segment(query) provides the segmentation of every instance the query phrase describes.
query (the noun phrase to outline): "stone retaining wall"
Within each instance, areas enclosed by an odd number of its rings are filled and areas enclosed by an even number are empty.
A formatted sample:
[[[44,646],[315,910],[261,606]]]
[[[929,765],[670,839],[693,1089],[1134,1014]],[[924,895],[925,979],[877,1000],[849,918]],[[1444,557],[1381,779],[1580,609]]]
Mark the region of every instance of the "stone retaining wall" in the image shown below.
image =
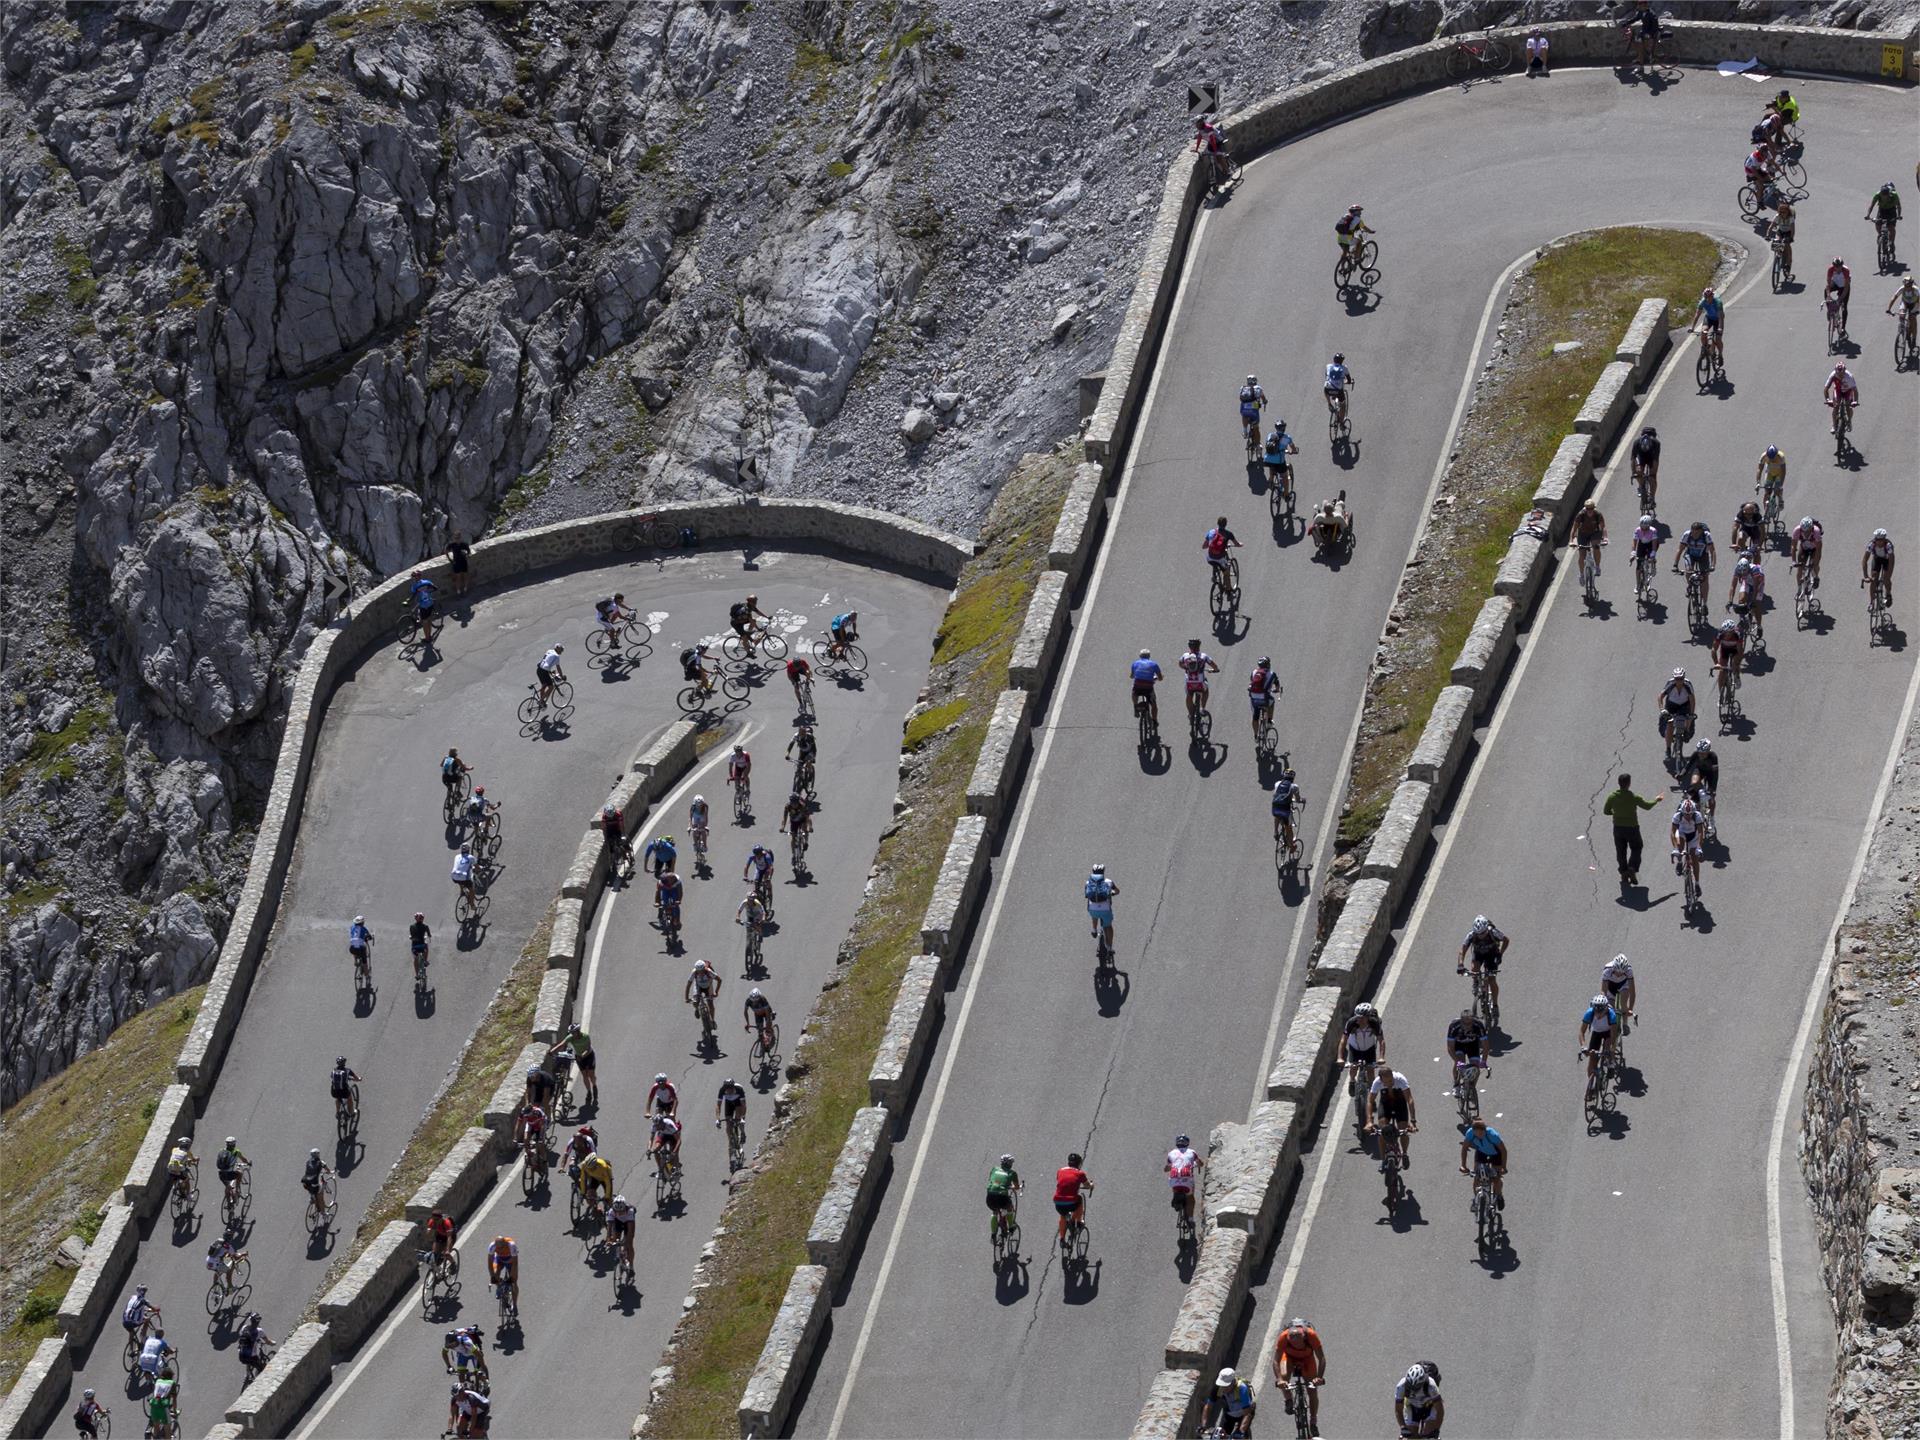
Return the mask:
[[[837,1164],[816,1212],[805,1242],[810,1263],[827,1271],[829,1290],[837,1286],[862,1231],[890,1155],[891,1136],[886,1109],[870,1106],[856,1112]]]
[[[997,836],[1012,798],[1015,784],[1031,745],[1030,709],[1032,697],[1025,690],[1011,689],[1001,692],[991,716],[975,768],[966,790],[967,813],[986,818],[990,831]]]
[[[921,927],[921,944],[926,952],[940,956],[949,966],[956,963],[988,871],[988,819],[978,815],[968,815],[956,820]]]
[[[88,1245],[79,1268],[55,1315],[55,1324],[73,1347],[83,1348],[90,1343],[107,1317],[118,1312],[120,1288],[130,1273],[138,1241],[138,1225],[134,1210],[123,1204],[110,1204],[93,1241]]]
[[[1009,659],[1008,674],[1010,687],[1039,694],[1048,688],[1064,640],[1068,607],[1064,596],[1068,576],[1062,571],[1048,570],[1037,580],[1022,627],[1017,636]]]
[[[742,1437],[772,1437],[781,1434],[797,1387],[811,1364],[812,1355],[830,1309],[830,1286],[826,1268],[816,1265],[796,1266],[769,1335],[737,1409]]]
[[[54,1428],[69,1388],[73,1372],[71,1353],[64,1335],[41,1341],[26,1363],[0,1410],[0,1440],[25,1440],[50,1433]]]
[[[143,1218],[155,1212],[165,1201],[167,1186],[166,1163],[175,1140],[181,1136],[193,1137],[195,1122],[192,1090],[187,1084],[175,1083],[164,1087],[148,1129],[122,1183],[119,1199]]]
[[[320,1301],[316,1312],[333,1334],[332,1346],[347,1354],[357,1347],[395,1298],[411,1287],[418,1275],[417,1254],[423,1239],[419,1224],[405,1219],[391,1221]]]
[[[923,955],[910,961],[904,974],[869,1076],[869,1093],[872,1104],[901,1114],[922,1064],[932,1025],[944,1007],[943,962],[938,955]]]
[[[263,1371],[243,1391],[225,1413],[226,1421],[240,1426],[245,1436],[280,1435],[329,1383],[334,1355],[329,1327],[320,1323],[302,1324],[276,1348]]]

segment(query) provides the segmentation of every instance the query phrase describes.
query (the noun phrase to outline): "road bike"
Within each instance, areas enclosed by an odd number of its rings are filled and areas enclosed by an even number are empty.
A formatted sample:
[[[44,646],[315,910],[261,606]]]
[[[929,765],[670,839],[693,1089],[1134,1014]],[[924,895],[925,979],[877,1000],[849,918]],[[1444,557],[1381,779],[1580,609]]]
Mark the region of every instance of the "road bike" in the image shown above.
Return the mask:
[[[1697,867],[1689,854],[1681,853],[1675,857],[1683,883],[1683,910],[1690,912],[1700,903],[1701,891]]]
[[[1349,385],[1338,390],[1324,392],[1328,398],[1329,428],[1330,441],[1337,444],[1351,436],[1350,391]]]
[[[1063,1266],[1070,1267],[1084,1264],[1088,1246],[1088,1231],[1083,1219],[1076,1216],[1070,1216],[1066,1219],[1064,1231],[1059,1240]]]
[[[1720,335],[1710,328],[1702,331],[1701,336],[1700,352],[1696,362],[1696,381],[1699,388],[1704,390],[1716,381],[1725,378],[1723,347]]]
[[[1237,557],[1229,557],[1224,564],[1211,564],[1209,603],[1212,611],[1217,615],[1232,613],[1237,607],[1240,594]]]
[[[750,780],[746,775],[733,782],[733,814],[736,822],[745,823],[752,814],[750,796]]]
[[[1190,740],[1197,742],[1204,740],[1210,733],[1211,717],[1208,705],[1208,690],[1203,687],[1188,690],[1186,705]]]
[[[678,1159],[673,1153],[663,1148],[656,1153],[656,1211],[663,1211],[681,1197],[681,1180],[682,1168]]]
[[[1761,618],[1760,602],[1756,600],[1749,603],[1745,610],[1737,613],[1738,632],[1742,639],[1746,656],[1764,655],[1767,649]]]
[[[243,1251],[223,1260],[221,1268],[215,1271],[209,1283],[205,1301],[207,1313],[212,1317],[238,1305],[240,1300],[249,1287],[250,1273],[250,1260]]]
[[[251,1164],[238,1164],[231,1187],[223,1179],[221,1210],[223,1225],[233,1227],[249,1213],[251,1201]]]
[[[701,1043],[704,1048],[712,1043],[715,1031],[715,1023],[712,998],[705,991],[697,991],[692,1002],[696,1011],[696,1018],[701,1031]]]
[[[1686,574],[1688,617],[1690,629],[1697,631],[1707,625],[1708,613],[1706,591],[1706,573],[1700,565],[1689,565]]]
[[[563,719],[573,711],[573,688],[568,680],[560,679],[550,684],[546,698],[542,698],[538,684],[530,683],[527,687],[531,693],[520,703],[517,713],[522,729],[531,729],[549,715],[556,719]]]
[[[1592,1077],[1588,1080],[1584,1096],[1584,1107],[1591,1120],[1617,1106],[1617,1091],[1623,1066],[1616,1035],[1613,1040],[1601,1046]]]
[[[342,1138],[356,1129],[360,1113],[360,1096],[358,1083],[348,1082],[345,1094],[334,1096],[336,1113],[336,1131]]]
[[[356,995],[365,994],[373,989],[370,964],[373,939],[370,935],[365,945],[359,947],[358,952],[353,954],[354,978]]]
[[[1649,550],[1635,559],[1635,593],[1637,603],[1643,607],[1650,607],[1658,602],[1658,593],[1655,583],[1658,561],[1654,551]]]
[[[430,649],[444,627],[444,620],[438,610],[430,611],[424,621],[411,601],[402,601],[402,618],[399,629],[400,643],[403,653],[409,653],[424,645]]]
[[[1877,636],[1889,626],[1890,584],[1884,572],[1875,572],[1870,581],[1863,579],[1862,584],[1868,593],[1868,613],[1870,637]]]
[[[337,1211],[337,1188],[334,1176],[329,1173],[322,1175],[310,1197],[309,1203],[305,1210],[305,1223],[310,1234],[317,1236],[329,1232]]]
[[[1476,38],[1460,40],[1449,52],[1447,58],[1447,71],[1451,79],[1468,83],[1473,75],[1482,71],[1495,75],[1506,70],[1511,58],[1504,45],[1488,33]]]
[[[1242,165],[1226,151],[1216,152],[1207,186],[1207,194],[1213,197],[1238,185],[1243,175]]]
[[[1282,818],[1275,828],[1275,864],[1282,874],[1291,873],[1297,869],[1303,854],[1303,845],[1300,837],[1297,811],[1303,807],[1303,803],[1296,798],[1294,804],[1295,814]]]
[[[784,637],[764,626],[750,627],[744,639],[739,633],[730,634],[723,642],[722,651],[726,658],[738,664],[763,656],[770,661],[783,661],[788,653],[788,644]]]
[[[1294,514],[1296,501],[1293,468],[1289,462],[1276,466],[1268,465],[1268,495],[1272,517],[1274,521],[1291,520]]]
[[[1655,499],[1657,486],[1656,471],[1636,457],[1632,462],[1632,472],[1641,512],[1650,516],[1657,516]]]
[[[772,874],[770,865],[765,872],[757,874],[754,879],[754,894],[759,899],[764,911],[764,920],[771,920],[775,912]]]
[[[679,544],[679,529],[670,521],[664,519],[655,513],[633,515],[616,526],[613,537],[614,548],[626,554],[641,548],[669,548]]]
[[[1184,1250],[1194,1244],[1203,1218],[1201,1189],[1197,1181],[1192,1188],[1184,1192],[1178,1189],[1173,1190],[1172,1206],[1175,1216],[1177,1246]],[[1191,1212],[1182,1201],[1190,1197],[1192,1204]]]
[[[1490,1032],[1497,1023],[1499,1018],[1499,1007],[1493,996],[1490,975],[1482,969],[1474,969],[1469,972],[1471,987],[1471,1003],[1476,1014]]]
[[[1685,761],[1685,746],[1692,736],[1695,726],[1693,716],[1684,712],[1669,715],[1666,730],[1665,754],[1668,771],[1677,778],[1682,777]]]
[[[1407,1195],[1403,1174],[1405,1164],[1402,1148],[1403,1131],[1398,1121],[1389,1114],[1377,1129],[1380,1166],[1384,1178],[1385,1192],[1384,1202],[1389,1209],[1396,1208]]]
[[[845,675],[864,675],[868,667],[867,655],[857,644],[851,641],[836,642],[830,632],[823,632],[823,636],[812,643],[815,666],[823,671],[837,670]]]
[[[437,1253],[431,1249],[416,1252],[416,1260],[423,1273],[422,1286],[422,1312],[430,1317],[443,1303],[450,1301],[457,1292],[458,1286],[459,1253],[457,1247],[450,1246],[446,1251]]]
[[[1478,1082],[1480,1066],[1475,1058],[1464,1061],[1456,1061],[1453,1066],[1454,1081],[1453,1096],[1456,1100],[1462,1126],[1467,1128],[1479,1110]]]
[[[1812,566],[1809,562],[1802,560],[1794,564],[1795,586],[1794,598],[1796,629],[1805,628],[1811,615],[1818,612],[1819,606],[1813,590]]]
[[[1850,430],[1853,405],[1850,401],[1835,401],[1831,407],[1833,412],[1832,431],[1835,439],[1837,456],[1843,457],[1849,448],[1848,435]]]
[[[777,1022],[771,1022],[756,1034],[749,1053],[749,1066],[757,1076],[767,1074],[777,1069],[781,1058],[779,1048],[779,1031]]]
[[[1792,281],[1791,262],[1791,244],[1783,238],[1775,237],[1771,242],[1772,259],[1771,268],[1771,287],[1776,294],[1787,284]]]
[[[1008,1206],[990,1214],[990,1241],[996,1266],[1018,1257],[1021,1233],[1017,1216],[1017,1192],[1010,1189],[1008,1195]]]
[[[1492,1190],[1493,1172],[1491,1162],[1482,1157],[1477,1159],[1474,1166],[1470,1199],[1470,1212],[1475,1219],[1477,1244],[1483,1249],[1490,1245],[1498,1230],[1496,1200]]]
[[[511,1278],[503,1277],[494,1282],[494,1289],[497,1306],[497,1325],[502,1329],[509,1328],[517,1318],[517,1306],[513,1297]]]
[[[806,716],[815,714],[813,702],[813,682],[810,673],[803,673],[796,677],[794,686],[797,710],[800,715]]]
[[[632,658],[639,658],[651,650],[653,631],[644,621],[632,616],[626,616],[612,629],[597,625],[587,635],[584,646],[590,654],[597,657],[606,656],[617,650],[633,652]]]
[[[1598,601],[1597,578],[1599,567],[1598,549],[1608,543],[1604,539],[1595,543],[1584,543],[1577,546],[1579,576],[1584,600],[1590,605]]]
[[[1133,705],[1137,726],[1139,747],[1145,752],[1157,749],[1159,739],[1156,708],[1150,695],[1138,694],[1133,697]]]
[[[1731,665],[1718,665],[1714,667],[1717,676],[1718,717],[1723,728],[1730,727],[1741,716],[1737,695],[1739,687],[1739,670]]]
[[[1299,1370],[1291,1370],[1289,1376],[1289,1392],[1292,1403],[1291,1409],[1296,1423],[1296,1440],[1310,1440],[1317,1433],[1313,1424],[1309,1388],[1318,1388],[1322,1382],[1317,1377],[1310,1382]]]
[[[549,1153],[544,1133],[528,1133],[522,1145],[523,1163],[521,1177],[523,1193],[529,1196],[549,1185]]]
[[[1259,421],[1257,417],[1250,420],[1243,417],[1241,422],[1246,462],[1251,463],[1257,460],[1261,453],[1259,429]]]
[[[464,805],[471,793],[471,774],[465,770],[458,770],[451,781],[443,781],[444,796],[443,805],[443,822],[450,826],[456,823]]]
[[[488,901],[486,896],[473,881],[458,885],[455,909],[456,922],[462,929],[475,925],[487,909]]]
[[[815,783],[817,778],[815,762],[804,758],[796,761],[794,777],[793,789],[810,802],[816,797]]]
[[[790,867],[796,874],[804,871],[810,827],[806,825],[792,826],[790,841]]]
[[[1769,539],[1782,539],[1785,534],[1783,515],[1784,505],[1783,484],[1762,483],[1756,486],[1756,491],[1762,495],[1763,519]]]
[[[424,943],[412,951],[415,995],[424,995],[429,989],[427,974],[429,963],[428,947]]]
[[[740,922],[745,924],[746,933],[744,958],[743,962],[745,973],[750,976],[759,975],[763,970],[761,925],[754,923]]]
[[[144,1313],[140,1325],[128,1332],[123,1349],[123,1367],[129,1375],[134,1371],[145,1344],[155,1330],[163,1328],[161,1310],[149,1303]]]
[[[1334,277],[1337,290],[1344,290],[1351,286],[1369,290],[1379,281],[1380,273],[1376,263],[1378,256],[1378,243],[1364,238],[1344,248],[1336,262]]]
[[[1920,351],[1916,345],[1916,313],[1910,311],[1904,315],[1896,317],[1893,351],[1896,371],[1904,370]]]
[[[1829,355],[1837,351],[1846,334],[1843,318],[1843,306],[1839,293],[1830,291],[1826,299],[1827,347]]]
[[[176,1221],[183,1221],[196,1213],[199,1195],[198,1184],[199,1167],[197,1157],[188,1163],[178,1176],[172,1179],[169,1186],[170,1213]]]
[[[1895,223],[1891,220],[1883,218],[1875,221],[1876,237],[1876,257],[1879,271],[1886,272],[1895,269],[1898,264],[1895,253]]]
[[[729,1174],[744,1168],[746,1161],[746,1130],[743,1118],[736,1113],[726,1115],[724,1123],[728,1147]]]
[[[1270,758],[1277,754],[1277,731],[1273,719],[1277,701],[1271,699],[1259,709],[1255,732],[1256,752],[1258,756]]]

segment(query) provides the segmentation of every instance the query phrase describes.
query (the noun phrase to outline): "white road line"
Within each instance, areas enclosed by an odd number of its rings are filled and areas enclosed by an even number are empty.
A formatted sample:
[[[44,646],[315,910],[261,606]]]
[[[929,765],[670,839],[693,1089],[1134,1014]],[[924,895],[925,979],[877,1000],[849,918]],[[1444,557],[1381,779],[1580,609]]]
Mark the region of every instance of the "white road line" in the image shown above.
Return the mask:
[[[1795,1093],[1804,1077],[1805,1054],[1813,1025],[1823,1006],[1834,943],[1853,900],[1890,787],[1903,741],[1920,694],[1920,665],[1916,665],[1883,767],[1871,812],[1810,989],[1775,1109],[1768,1152],[1767,1231],[1770,1277],[1780,1394],[1780,1433],[1783,1440],[1792,1440],[1795,1434],[1794,1395],[1781,1224],[1782,1156],[1787,1117]]]
[[[395,1333],[414,1315],[410,1303],[402,1303],[357,1357],[343,1379],[331,1383],[326,1399],[296,1434],[296,1440],[310,1438]],[[722,748],[702,766],[694,771],[661,802],[649,809],[649,824],[635,838],[644,843],[696,782],[730,755],[731,750]],[[596,922],[596,937],[582,989],[578,1023],[586,1029],[611,907],[621,892],[609,892]],[[485,1203],[461,1228],[469,1234],[478,1231],[501,1199],[516,1190],[512,1183],[518,1176],[525,1159],[517,1158],[504,1176],[499,1176]],[[741,735],[742,742],[755,731],[751,725]]]
[[[1484,305],[1467,364],[1423,502],[1422,521],[1411,538],[1401,571],[1414,557],[1428,529],[1435,501],[1448,467],[1454,439],[1477,378],[1479,359],[1496,305],[1514,273],[1533,256],[1531,251],[1516,258],[1492,285]],[[1316,912],[1317,906],[1303,902],[1294,928],[1276,993],[1260,1064],[1256,1073],[1252,1108],[1265,1101],[1267,1079],[1277,1046],[1294,964],[1307,918]],[[1365,711],[1366,699],[1364,686],[1341,752],[1340,766],[1326,793],[1329,797],[1345,794],[1357,737]],[[1315,873],[1322,873],[1328,850],[1337,831],[1337,818],[1330,809],[1314,854]],[[1198,227],[1192,245],[1199,246]]]
[[[996,884],[987,918],[976,945],[970,975],[941,1070],[931,1095],[920,1141],[828,1429],[828,1440],[838,1439],[898,1251],[942,1109],[1010,885]],[[1004,877],[1013,873],[1054,739],[1061,727],[1058,718],[1071,685],[1089,628],[1084,621],[1073,633],[1066,663],[1057,679],[1041,742],[1024,784],[1018,816],[997,871]],[[1135,467],[1137,450],[1131,445],[1109,513],[1106,538],[1101,545],[1081,609],[1082,617],[1091,615],[1119,527]],[[1200,234],[1208,215],[1203,214],[1189,245],[1165,333],[1172,334],[1189,290],[1188,280],[1198,254]],[[1162,371],[1157,361],[1135,427],[1136,435],[1146,430]]]

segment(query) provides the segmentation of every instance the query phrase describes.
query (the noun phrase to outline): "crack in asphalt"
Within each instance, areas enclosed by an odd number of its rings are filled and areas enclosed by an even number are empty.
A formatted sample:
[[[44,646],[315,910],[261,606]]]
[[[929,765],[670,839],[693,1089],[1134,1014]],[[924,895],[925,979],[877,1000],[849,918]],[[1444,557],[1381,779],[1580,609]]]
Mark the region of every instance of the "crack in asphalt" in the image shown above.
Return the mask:
[[[1095,1108],[1094,1115],[1079,1152],[1084,1156],[1092,1150],[1092,1142],[1099,1128],[1101,1114],[1113,1080],[1121,1047],[1116,1043],[1110,1051],[1109,1061]],[[1048,1260],[1038,1283],[1034,1288],[1033,1302],[1022,1342],[1023,1348],[1039,1318],[1041,1302],[1045,1295],[1047,1281],[1052,1274],[1059,1256],[1059,1245],[1056,1238],[1049,1240]]]
[[[1602,818],[1599,808],[1600,799],[1619,772],[1632,723],[1637,697],[1630,693],[1625,718],[1618,732],[1618,744],[1610,758],[1599,785],[1589,796],[1587,804],[1587,818],[1584,833],[1590,858],[1594,901],[1597,905],[1601,899],[1599,877],[1601,859],[1593,837],[1597,821]]]

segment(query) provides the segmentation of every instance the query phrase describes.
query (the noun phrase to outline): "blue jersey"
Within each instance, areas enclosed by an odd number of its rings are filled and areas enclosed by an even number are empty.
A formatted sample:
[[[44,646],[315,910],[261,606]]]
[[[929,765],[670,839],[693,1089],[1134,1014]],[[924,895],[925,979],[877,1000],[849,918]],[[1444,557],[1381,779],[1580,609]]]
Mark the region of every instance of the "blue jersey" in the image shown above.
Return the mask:
[[[682,882],[674,872],[668,871],[661,879],[659,883],[660,902],[668,904],[676,904],[681,901],[683,890]]]
[[[1135,659],[1130,666],[1130,676],[1135,683],[1153,683],[1163,678],[1161,668],[1157,662],[1150,659]]]
[[[1293,444],[1291,436],[1283,430],[1275,430],[1266,440],[1264,449],[1265,457],[1271,462],[1277,464],[1283,462],[1289,447]]]
[[[432,608],[435,598],[435,587],[433,582],[423,577],[412,582],[410,589],[410,597],[417,608],[424,610]]]
[[[350,926],[349,941],[351,947],[358,948],[364,948],[372,938],[370,932],[364,925],[356,924]]]
[[[1720,299],[1716,296],[1702,301],[1699,306],[1699,313],[1701,317],[1710,323],[1716,325],[1721,324],[1723,312]]]
[[[1480,1155],[1490,1159],[1497,1158],[1502,1142],[1498,1132],[1490,1127],[1482,1133],[1469,1129],[1463,1135],[1463,1142]]]
[[[850,612],[834,616],[831,622],[831,629],[836,636],[842,632],[851,618]]]
[[[1611,1005],[1603,1007],[1588,1006],[1583,1013],[1582,1025],[1589,1027],[1596,1033],[1604,1034],[1616,1026],[1618,1022],[1617,1012]]]
[[[1350,373],[1344,364],[1330,363],[1326,368],[1326,380],[1325,385],[1327,389],[1338,389],[1344,386],[1350,378]]]
[[[1681,537],[1680,545],[1689,554],[1697,557],[1704,555],[1714,542],[1709,530],[1704,530],[1697,536],[1690,531]]]
[[[1102,876],[1093,876],[1088,879],[1084,888],[1085,897],[1091,907],[1103,907],[1111,903],[1113,888],[1111,882]]]

